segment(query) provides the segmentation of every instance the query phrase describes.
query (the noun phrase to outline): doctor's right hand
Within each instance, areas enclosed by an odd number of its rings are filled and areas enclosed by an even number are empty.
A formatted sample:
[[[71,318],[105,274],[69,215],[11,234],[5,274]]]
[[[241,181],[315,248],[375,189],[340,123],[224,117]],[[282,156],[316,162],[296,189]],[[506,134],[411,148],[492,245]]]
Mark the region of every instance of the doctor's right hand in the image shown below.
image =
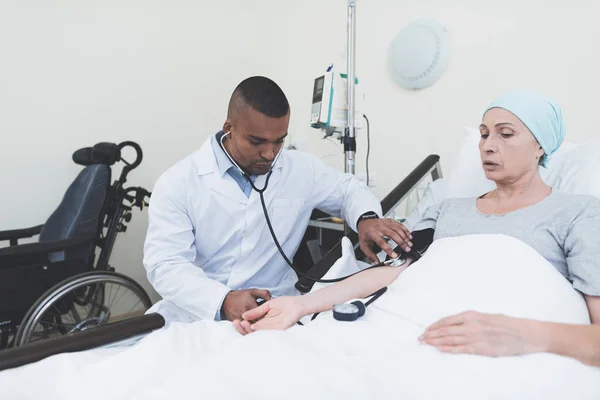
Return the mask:
[[[259,330],[283,330],[292,326],[305,315],[304,308],[301,296],[282,296],[267,302],[258,307],[246,312],[242,316],[243,320],[234,320],[233,325],[240,334],[244,335]]]
[[[223,302],[223,310],[227,320],[232,321],[242,318],[242,314],[257,307],[257,299],[261,298],[267,301],[271,299],[271,295],[268,290],[254,289],[247,289],[245,290],[238,290],[229,292]]]

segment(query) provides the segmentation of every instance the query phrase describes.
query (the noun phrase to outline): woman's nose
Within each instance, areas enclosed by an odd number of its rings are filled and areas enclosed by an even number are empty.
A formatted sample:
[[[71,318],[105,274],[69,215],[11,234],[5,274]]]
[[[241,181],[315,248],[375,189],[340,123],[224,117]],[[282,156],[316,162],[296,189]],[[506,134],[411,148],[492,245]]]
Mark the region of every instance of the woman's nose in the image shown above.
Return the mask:
[[[497,150],[497,145],[496,140],[494,136],[491,135],[487,137],[489,138],[484,139],[483,146],[482,144],[482,149],[486,152],[496,152]]]

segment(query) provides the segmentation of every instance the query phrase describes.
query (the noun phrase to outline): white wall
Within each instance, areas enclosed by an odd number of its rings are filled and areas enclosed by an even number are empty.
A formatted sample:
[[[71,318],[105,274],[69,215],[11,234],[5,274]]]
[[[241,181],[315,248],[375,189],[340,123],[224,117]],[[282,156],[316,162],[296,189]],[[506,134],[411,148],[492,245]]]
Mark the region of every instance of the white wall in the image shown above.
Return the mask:
[[[201,145],[206,137],[220,128],[225,116],[227,100],[237,82],[255,73],[270,76],[280,84],[292,103],[291,141],[323,157],[339,151],[334,143],[321,139],[321,133],[308,128],[312,82],[330,62],[344,67],[346,47],[346,0],[260,1],[156,1],[0,0],[0,181],[3,187],[0,199],[0,230],[40,224],[54,209],[79,168],[70,161],[73,150],[102,141],[136,140],[146,152],[142,165],[130,175],[129,184],[151,188],[159,173]],[[477,125],[482,110],[494,96],[513,87],[528,86],[547,91],[561,102],[568,122],[567,140],[582,141],[596,137],[594,122],[600,81],[593,74],[600,69],[600,57],[596,51],[600,30],[595,20],[600,8],[594,0],[507,0],[502,2],[486,0],[429,1],[357,0],[357,73],[366,96],[365,110],[371,121],[371,169],[377,176],[376,194],[380,199],[429,153],[440,154],[446,174],[455,162],[463,125]],[[432,16],[447,26],[453,37],[453,56],[448,71],[435,86],[419,92],[405,92],[394,84],[387,70],[388,47],[396,33],[413,19]],[[148,214],[136,211],[127,233],[120,235],[111,261],[114,266],[147,286],[141,260]],[[363,172],[366,143],[364,132],[359,132],[358,172]],[[329,164],[343,170],[343,154],[325,159]]]
[[[371,169],[377,176],[376,194],[381,198],[412,168],[430,153],[439,154],[447,174],[457,158],[457,146],[462,137],[462,127],[468,125],[479,126],[482,109],[496,96],[511,88],[529,86],[545,91],[559,99],[563,107],[568,125],[568,140],[579,141],[597,137],[591,117],[597,112],[596,94],[600,88],[600,79],[595,77],[600,65],[600,54],[596,51],[600,38],[600,27],[596,22],[600,4],[591,0],[454,0],[401,1],[393,0],[358,0],[357,17],[357,74],[366,93],[365,110],[371,122]],[[281,46],[285,53],[280,68],[272,73],[284,83],[294,109],[291,131],[298,137],[309,138],[308,148],[313,152],[328,154],[333,147],[319,138],[319,134],[306,128],[310,109],[311,79],[320,74],[331,61],[345,68],[346,24],[345,0],[305,0],[289,6],[285,35],[281,35]],[[423,91],[409,92],[398,87],[388,73],[388,47],[400,29],[420,17],[437,18],[452,34],[453,55],[448,71],[436,85]],[[358,171],[364,172],[366,139],[364,132],[359,132]],[[343,169],[343,156],[328,161]]]
[[[103,141],[135,140],[144,149],[144,162],[130,174],[129,184],[150,189],[158,175],[169,166],[200,146],[208,135],[217,131],[223,123],[229,95],[239,81],[248,75],[261,73],[265,65],[269,65],[270,51],[260,46],[261,18],[253,3],[243,0],[215,2],[177,1],[156,1],[0,0],[0,158],[0,180],[3,188],[0,200],[0,228],[7,229],[41,224],[57,205],[66,188],[80,168],[70,160],[74,150]],[[137,210],[128,231],[119,237],[112,258],[112,266],[142,282],[146,280],[141,261],[143,241],[147,224],[147,213]]]

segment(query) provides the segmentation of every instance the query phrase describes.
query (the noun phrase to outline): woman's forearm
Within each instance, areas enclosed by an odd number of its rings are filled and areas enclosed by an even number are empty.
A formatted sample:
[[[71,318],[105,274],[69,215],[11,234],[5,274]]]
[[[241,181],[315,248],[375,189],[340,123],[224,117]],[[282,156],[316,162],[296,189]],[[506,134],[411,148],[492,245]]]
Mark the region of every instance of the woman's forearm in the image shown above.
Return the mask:
[[[411,261],[408,259],[404,265],[397,267],[380,267],[361,272],[351,277],[314,292],[301,297],[305,315],[329,310],[336,304],[342,303],[354,298],[363,298],[390,284],[397,278],[400,273],[410,265]]]
[[[582,325],[576,325],[544,322],[540,321],[529,321],[533,329],[530,329],[530,343],[532,344],[534,352],[545,352],[557,354],[577,359],[583,363],[594,366],[600,367],[600,324]]]
[[[535,351],[539,351],[553,353],[577,359],[582,362],[589,365],[600,367],[600,296],[585,295],[584,297],[589,311],[591,324],[566,324],[537,321],[525,321],[529,323],[528,336],[531,340],[532,345]]]

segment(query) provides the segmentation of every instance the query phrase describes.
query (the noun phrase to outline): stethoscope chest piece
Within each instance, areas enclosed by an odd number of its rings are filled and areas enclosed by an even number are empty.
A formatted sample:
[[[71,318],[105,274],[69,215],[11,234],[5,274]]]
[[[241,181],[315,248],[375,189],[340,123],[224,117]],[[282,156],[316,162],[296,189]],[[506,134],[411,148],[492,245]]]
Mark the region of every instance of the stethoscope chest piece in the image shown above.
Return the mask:
[[[360,301],[356,301],[351,303],[337,304],[333,306],[333,316],[335,320],[342,321],[355,321],[360,317],[364,315],[366,309],[364,304]]]

